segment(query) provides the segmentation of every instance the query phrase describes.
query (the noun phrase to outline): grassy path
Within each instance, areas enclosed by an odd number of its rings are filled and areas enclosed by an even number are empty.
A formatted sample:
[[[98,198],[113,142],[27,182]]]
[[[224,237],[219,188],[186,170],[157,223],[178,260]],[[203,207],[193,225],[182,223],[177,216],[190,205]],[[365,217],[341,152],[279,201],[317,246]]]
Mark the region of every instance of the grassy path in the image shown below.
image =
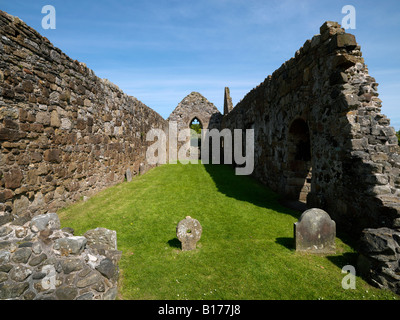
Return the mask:
[[[315,256],[296,253],[293,246],[293,224],[300,217],[297,213],[279,205],[276,195],[249,177],[236,176],[231,168],[224,166],[182,165],[183,164],[159,166],[129,183],[122,183],[99,193],[86,202],[79,202],[58,212],[63,226],[73,227],[77,236],[91,228],[102,227],[117,230],[118,247],[123,253],[120,264],[121,274],[120,299],[335,299],[393,299],[397,297],[390,292],[373,288],[357,277],[356,290],[344,290],[341,285],[344,276],[340,269],[346,264],[356,264],[356,255],[352,248],[337,238],[337,254],[330,256]],[[204,229],[196,251],[182,252],[175,231],[177,223],[188,215],[198,220]]]

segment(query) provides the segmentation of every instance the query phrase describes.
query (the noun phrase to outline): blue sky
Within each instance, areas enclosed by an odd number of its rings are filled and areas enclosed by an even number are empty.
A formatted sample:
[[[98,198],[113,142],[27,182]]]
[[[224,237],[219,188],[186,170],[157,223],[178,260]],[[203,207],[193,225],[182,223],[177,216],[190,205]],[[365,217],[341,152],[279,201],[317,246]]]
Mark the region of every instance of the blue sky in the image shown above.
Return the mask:
[[[383,104],[382,112],[388,116],[396,130],[400,130],[400,115],[398,108],[400,97],[400,0],[377,1],[363,0],[352,1],[304,0],[176,0],[172,1],[152,0],[116,1],[100,0],[93,1],[57,0],[0,0],[0,9],[19,17],[71,57],[87,64],[99,77],[109,79],[129,95],[133,95],[166,118],[186,95],[193,91],[199,91],[222,112],[224,87],[229,86],[234,106],[248,92],[294,55],[306,40],[319,33],[319,27],[327,20],[342,22],[342,6],[351,4],[356,8],[356,29],[347,31],[355,34],[370,72],[379,84],[379,91]],[[42,19],[45,15],[41,13],[42,6],[52,4],[56,10],[56,30],[44,30],[41,26]]]

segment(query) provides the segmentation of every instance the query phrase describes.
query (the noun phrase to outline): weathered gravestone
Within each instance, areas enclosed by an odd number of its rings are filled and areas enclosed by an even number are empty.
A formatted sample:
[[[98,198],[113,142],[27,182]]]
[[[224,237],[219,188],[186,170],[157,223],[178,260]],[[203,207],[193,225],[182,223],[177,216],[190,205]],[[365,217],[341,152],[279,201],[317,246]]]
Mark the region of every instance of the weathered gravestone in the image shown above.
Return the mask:
[[[303,251],[313,253],[320,253],[327,254],[336,252],[335,242],[336,232],[336,224],[324,210],[314,208],[305,211],[301,216],[298,222],[294,223],[294,229],[295,247],[296,251]]]
[[[181,243],[182,247],[182,251],[187,251],[196,249],[196,244],[199,240],[201,236],[202,232],[202,228],[198,220],[194,219],[188,216],[179,222],[176,230],[177,236]]]

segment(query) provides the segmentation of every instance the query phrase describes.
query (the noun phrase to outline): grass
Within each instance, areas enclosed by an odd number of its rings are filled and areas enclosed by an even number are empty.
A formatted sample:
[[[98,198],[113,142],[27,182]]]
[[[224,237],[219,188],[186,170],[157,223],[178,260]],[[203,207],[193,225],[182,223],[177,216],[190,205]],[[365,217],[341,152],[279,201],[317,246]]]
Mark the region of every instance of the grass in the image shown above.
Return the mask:
[[[354,249],[339,238],[336,239],[337,254],[328,256],[302,254],[294,251],[293,234],[293,223],[298,220],[300,214],[280,206],[276,195],[250,177],[236,176],[230,167],[219,165],[174,164],[154,168],[144,175],[133,179],[130,183],[124,182],[101,192],[87,201],[82,201],[61,210],[59,214],[63,227],[74,227],[76,235],[82,234],[90,228],[103,227],[117,231],[118,247],[122,252],[119,294],[119,299],[187,299],[191,300],[206,299],[255,300],[280,299],[395,299],[399,297],[389,291],[380,290],[369,285],[361,277],[356,277],[356,289],[343,290],[341,283],[345,275],[341,271],[343,266],[350,264],[355,266],[357,257]],[[176,234],[177,223],[188,215],[200,221],[204,231],[195,251],[182,252]]]

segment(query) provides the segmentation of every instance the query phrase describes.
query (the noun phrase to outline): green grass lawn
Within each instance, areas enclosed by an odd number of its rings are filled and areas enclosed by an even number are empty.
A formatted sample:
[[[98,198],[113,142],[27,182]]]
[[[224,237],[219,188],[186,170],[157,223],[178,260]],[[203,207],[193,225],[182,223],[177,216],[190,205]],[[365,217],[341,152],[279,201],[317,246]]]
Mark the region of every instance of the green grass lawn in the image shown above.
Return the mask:
[[[81,201],[58,212],[63,226],[75,228],[75,235],[80,235],[89,229],[103,227],[117,231],[118,247],[122,252],[119,294],[119,299],[230,299],[234,300],[295,299],[395,299],[399,297],[388,291],[380,290],[368,285],[364,280],[357,276],[355,290],[343,290],[341,283],[344,276],[340,270],[347,264],[356,265],[357,255],[351,247],[340,239],[336,238],[337,254],[328,256],[309,255],[294,252],[293,223],[297,221],[300,214],[279,205],[276,194],[249,177],[237,176],[229,166],[216,165],[174,164],[154,168],[144,175],[133,179],[130,183],[125,182],[103,191],[85,202]],[[202,236],[195,251],[182,252],[176,236],[176,224],[188,215],[200,221],[203,229]]]

